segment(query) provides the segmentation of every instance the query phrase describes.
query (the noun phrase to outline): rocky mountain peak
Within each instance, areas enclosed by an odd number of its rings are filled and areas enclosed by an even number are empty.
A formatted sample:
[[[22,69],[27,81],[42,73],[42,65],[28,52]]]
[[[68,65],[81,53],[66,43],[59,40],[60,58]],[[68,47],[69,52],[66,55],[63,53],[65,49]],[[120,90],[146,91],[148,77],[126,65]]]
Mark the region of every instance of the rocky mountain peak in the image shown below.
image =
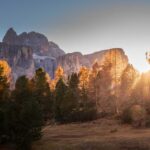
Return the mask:
[[[3,39],[3,43],[4,42],[11,45],[14,44],[15,46],[17,38],[17,34],[15,30],[13,28],[9,28],[5,35]]]
[[[59,48],[59,46],[55,43],[53,41],[49,41],[49,46],[55,48]]]
[[[61,49],[60,49],[58,45],[53,42],[49,42],[47,37],[44,35],[40,33],[36,32],[33,31],[28,33],[26,32],[24,32],[18,35],[17,34],[13,28],[10,28],[6,33],[4,37],[3,42],[8,44],[11,45],[20,45],[29,46],[34,50],[32,51],[38,55],[47,56],[55,57],[56,58],[65,54],[65,52]]]
[[[59,64],[60,65],[64,68],[64,72],[67,76],[73,72],[79,72],[80,68],[80,67],[85,66],[89,68],[91,68],[96,59],[99,66],[103,64],[106,60],[112,64],[112,70],[111,68],[112,77],[116,77],[117,75],[117,80],[120,80],[120,77],[123,71],[126,67],[128,64],[128,59],[124,52],[122,48],[116,48],[104,50],[92,53],[93,54],[83,55],[83,54],[79,52],[75,52],[66,54],[65,53],[58,45],[51,41],[48,41],[48,38],[44,35],[40,33],[36,32],[33,31],[28,33],[24,32],[18,35],[17,34],[13,28],[10,28],[7,32],[5,36],[4,35],[3,43],[0,43],[0,58],[6,60],[12,68],[15,80],[19,75],[25,74],[29,76],[33,76],[32,75],[37,68],[41,67],[45,69],[50,75],[53,79],[55,70]]]

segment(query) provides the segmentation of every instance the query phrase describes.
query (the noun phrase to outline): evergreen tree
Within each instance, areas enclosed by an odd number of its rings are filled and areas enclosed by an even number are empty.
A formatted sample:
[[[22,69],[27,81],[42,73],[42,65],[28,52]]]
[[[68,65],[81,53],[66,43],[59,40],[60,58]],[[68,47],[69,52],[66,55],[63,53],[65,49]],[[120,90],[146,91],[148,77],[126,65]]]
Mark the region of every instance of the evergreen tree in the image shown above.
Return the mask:
[[[72,73],[68,78],[68,82],[69,88],[76,90],[78,89],[79,83],[79,75],[76,73]]]
[[[3,71],[6,70],[5,66],[9,67],[6,69],[10,68],[6,62],[4,61],[0,61],[0,143],[1,143],[5,142],[9,140],[9,117],[7,111],[8,113],[8,106],[12,105],[9,102],[10,95],[9,86],[9,81],[7,76],[6,76],[7,74]]]
[[[65,120],[69,122],[70,121],[79,121],[78,117],[79,105],[79,100],[80,98],[79,95],[80,97],[79,92],[79,75],[76,73],[72,73],[68,78],[68,86],[67,91],[65,95],[65,100],[63,105],[62,105],[65,110],[64,116],[66,116],[66,119]]]
[[[9,84],[7,76],[5,76],[3,72],[4,72],[4,70],[3,66],[0,66],[0,102],[3,102],[8,99],[9,93]]]
[[[62,112],[63,112],[62,104],[63,104],[65,100],[65,96],[67,89],[67,87],[62,78],[60,78],[56,85],[55,94],[54,109],[54,116],[55,120],[59,122],[63,122],[64,120],[64,118],[62,117],[64,117]]]
[[[52,110],[53,100],[53,96],[50,90],[49,80],[49,76],[46,73],[42,68],[40,68],[36,70],[36,73],[32,81],[34,86],[34,87],[33,91],[35,100],[39,102],[41,107],[42,107],[43,114],[44,120],[47,120],[51,118],[52,116]]]
[[[138,72],[134,69],[132,65],[128,64],[124,71],[123,72],[121,78],[120,93],[120,107],[119,105],[120,109],[123,109],[124,105],[128,104],[127,103],[131,98],[133,91],[135,87],[135,82],[136,84],[137,79],[139,76]],[[139,90],[140,94],[142,93]],[[140,86],[143,87],[144,89],[144,86]],[[138,93],[135,94],[138,95]]]
[[[88,90],[90,98],[93,102],[95,102],[96,107],[98,110],[98,98],[99,88],[99,84],[97,80],[98,80],[97,75],[100,69],[99,65],[97,61],[95,61],[92,67],[92,69],[90,73],[89,80],[89,92]]]
[[[20,76],[16,82],[15,89],[12,94],[12,97],[14,101],[14,104],[11,109],[12,113],[10,116],[11,121],[12,121],[11,125],[12,131],[12,141],[17,145],[17,149],[20,150],[27,150],[31,148],[31,142],[37,139],[41,136],[42,116],[40,106],[38,102],[34,100],[34,99],[29,87],[29,80],[24,76]]]
[[[92,83],[95,85],[96,89],[96,100],[97,108],[99,113],[112,113],[114,112],[114,108],[116,108],[114,99],[111,99],[113,89],[112,91],[112,88],[113,84],[112,84],[111,67],[112,67],[110,62],[105,61],[103,65],[101,65],[99,70],[95,78],[95,80],[92,80],[96,83]]]
[[[87,89],[88,89],[89,85],[89,80],[90,70],[89,69],[85,67],[81,67],[79,73],[79,79],[80,83],[79,81],[79,86],[82,90],[82,88]]]
[[[64,71],[62,67],[60,66],[58,66],[55,72],[55,75],[53,80],[51,80],[50,85],[51,92],[52,91],[54,91],[56,87],[56,85],[59,80],[59,79],[64,77]]]
[[[90,99],[89,100],[89,95],[87,90],[83,88],[82,90],[81,88],[80,95],[79,108],[78,115],[79,119],[78,117],[78,121],[87,121],[95,119],[97,116],[97,110],[95,102]]]

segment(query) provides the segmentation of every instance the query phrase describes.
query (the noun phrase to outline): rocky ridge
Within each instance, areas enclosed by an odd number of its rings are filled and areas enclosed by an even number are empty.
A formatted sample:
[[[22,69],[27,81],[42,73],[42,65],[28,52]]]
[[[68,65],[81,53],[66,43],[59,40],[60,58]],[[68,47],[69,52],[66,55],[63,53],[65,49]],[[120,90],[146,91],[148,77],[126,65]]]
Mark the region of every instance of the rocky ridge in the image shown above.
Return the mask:
[[[76,52],[65,54],[65,52],[59,48],[59,46],[53,42],[49,42],[46,36],[42,34],[35,32],[30,32],[28,33],[24,32],[18,35],[17,34],[12,27],[6,33],[3,39],[3,42],[0,43],[0,58],[6,60],[12,68],[13,75],[16,80],[18,76],[19,76],[24,74],[28,76],[32,76],[36,69],[40,67],[43,67],[50,75],[53,79],[55,70],[57,67],[59,65],[63,67],[65,74],[69,75],[73,72],[78,72],[81,66],[85,66],[89,68],[91,68],[95,60],[97,60],[99,64],[101,64],[107,59],[109,59],[113,65],[112,70],[112,74],[116,73],[119,81],[119,77],[127,65],[128,63],[128,59],[123,50],[119,48],[110,49],[96,52],[91,54],[85,55],[81,54],[80,52]]]

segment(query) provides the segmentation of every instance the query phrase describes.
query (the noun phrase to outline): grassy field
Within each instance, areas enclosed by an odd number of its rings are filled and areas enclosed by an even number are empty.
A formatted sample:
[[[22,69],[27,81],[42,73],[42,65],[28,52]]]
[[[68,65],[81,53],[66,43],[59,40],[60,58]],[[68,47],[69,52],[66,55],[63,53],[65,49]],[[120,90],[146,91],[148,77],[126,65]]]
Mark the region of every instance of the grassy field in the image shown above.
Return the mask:
[[[106,118],[108,119],[101,119],[94,121],[86,123],[69,124],[63,125],[58,125],[48,126],[43,129],[43,136],[41,140],[34,143],[33,146],[33,150],[149,150],[150,148],[150,129],[135,129],[130,126],[126,125],[121,125],[120,122],[114,119],[110,119]]]

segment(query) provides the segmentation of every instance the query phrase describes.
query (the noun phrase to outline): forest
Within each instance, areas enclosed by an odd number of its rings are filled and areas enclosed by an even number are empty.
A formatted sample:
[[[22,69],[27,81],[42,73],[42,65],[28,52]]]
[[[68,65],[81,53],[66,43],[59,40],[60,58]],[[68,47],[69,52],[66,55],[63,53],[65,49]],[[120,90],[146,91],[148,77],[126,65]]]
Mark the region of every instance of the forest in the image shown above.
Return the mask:
[[[53,79],[41,68],[37,69],[33,77],[29,78],[24,75],[19,77],[13,86],[11,82],[11,69],[6,61],[1,61],[0,64],[0,144],[8,144],[18,150],[30,150],[33,141],[40,139],[42,135],[42,128],[48,124],[67,124],[73,122],[84,122],[94,120],[108,116],[112,116],[120,120],[124,124],[131,124],[134,128],[146,127],[150,127],[150,93],[149,91],[150,87],[149,72],[141,74],[130,64],[127,65],[119,79],[111,72],[113,64],[106,60],[102,65],[99,65],[97,61],[95,61],[91,69],[85,67],[81,67],[78,73],[73,73],[67,76],[65,75],[62,67],[59,65],[55,72],[55,78]]]

